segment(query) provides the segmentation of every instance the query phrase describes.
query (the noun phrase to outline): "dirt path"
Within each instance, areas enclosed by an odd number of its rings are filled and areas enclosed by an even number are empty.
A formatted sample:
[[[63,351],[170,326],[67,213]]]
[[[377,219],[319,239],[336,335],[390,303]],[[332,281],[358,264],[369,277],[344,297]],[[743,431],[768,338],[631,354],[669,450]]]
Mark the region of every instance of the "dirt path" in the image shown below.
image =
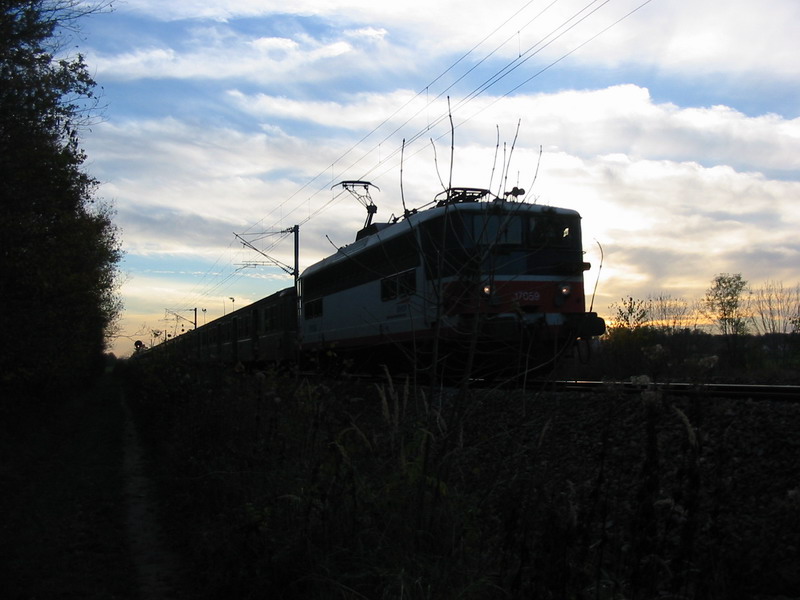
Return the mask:
[[[167,547],[163,532],[158,521],[157,507],[153,483],[146,474],[142,449],[133,419],[123,395],[121,401],[125,416],[124,439],[124,456],[125,492],[127,512],[128,541],[138,576],[140,600],[153,600],[181,597],[181,570],[179,557]]]
[[[0,403],[0,514],[0,583],[3,598],[18,599],[71,598],[85,600],[142,600],[180,598],[178,558],[165,549],[165,541],[159,530],[152,485],[144,473],[142,451],[132,420],[117,385],[109,377],[93,389],[73,398],[54,398],[42,405],[23,398]]]

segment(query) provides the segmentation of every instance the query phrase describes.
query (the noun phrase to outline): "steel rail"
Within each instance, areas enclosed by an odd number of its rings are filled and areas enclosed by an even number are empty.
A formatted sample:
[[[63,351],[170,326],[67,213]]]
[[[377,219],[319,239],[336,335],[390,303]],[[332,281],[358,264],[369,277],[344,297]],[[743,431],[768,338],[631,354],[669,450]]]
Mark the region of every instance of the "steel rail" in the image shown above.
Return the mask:
[[[688,395],[699,395],[708,397],[749,398],[756,400],[775,400],[800,402],[800,386],[790,385],[708,383],[702,384],[681,382],[649,383],[609,381],[554,381],[554,385],[565,390],[594,391],[602,389],[613,389],[627,393],[636,393],[651,389],[671,394]]]

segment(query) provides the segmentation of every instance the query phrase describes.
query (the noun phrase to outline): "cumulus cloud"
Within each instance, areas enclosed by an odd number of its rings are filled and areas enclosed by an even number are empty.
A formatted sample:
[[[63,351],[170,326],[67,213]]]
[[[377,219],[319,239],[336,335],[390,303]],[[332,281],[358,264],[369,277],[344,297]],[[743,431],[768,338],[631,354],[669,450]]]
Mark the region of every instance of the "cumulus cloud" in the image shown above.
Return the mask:
[[[775,114],[750,117],[727,106],[684,107],[654,101],[646,88],[627,84],[596,90],[573,90],[549,94],[519,95],[496,102],[497,97],[480,97],[468,103],[454,103],[453,111],[460,142],[491,143],[496,125],[503,123],[507,128],[521,118],[523,139],[537,142],[554,151],[562,148],[577,156],[591,157],[600,154],[617,154],[637,158],[673,160],[678,162],[695,161],[707,166],[728,165],[740,170],[753,170],[778,176],[796,172],[800,165],[800,118],[787,119]],[[428,138],[449,135],[448,107],[441,98],[431,103],[425,96],[406,91],[396,91],[386,94],[356,94],[334,101],[311,101],[259,94],[250,95],[232,90],[228,95],[238,109],[264,121],[286,119],[334,128],[366,131],[381,126],[373,135],[375,140],[398,142],[398,136],[389,136],[401,127],[407,139],[420,134],[421,144],[427,144]]]

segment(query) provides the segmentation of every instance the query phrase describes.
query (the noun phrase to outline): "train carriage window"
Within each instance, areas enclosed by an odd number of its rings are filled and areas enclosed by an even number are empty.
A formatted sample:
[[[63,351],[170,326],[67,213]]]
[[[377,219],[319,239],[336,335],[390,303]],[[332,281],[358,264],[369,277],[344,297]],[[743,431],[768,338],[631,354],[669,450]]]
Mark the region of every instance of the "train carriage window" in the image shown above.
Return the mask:
[[[251,337],[252,318],[250,314],[246,314],[237,319],[238,323],[237,339],[241,339]]]

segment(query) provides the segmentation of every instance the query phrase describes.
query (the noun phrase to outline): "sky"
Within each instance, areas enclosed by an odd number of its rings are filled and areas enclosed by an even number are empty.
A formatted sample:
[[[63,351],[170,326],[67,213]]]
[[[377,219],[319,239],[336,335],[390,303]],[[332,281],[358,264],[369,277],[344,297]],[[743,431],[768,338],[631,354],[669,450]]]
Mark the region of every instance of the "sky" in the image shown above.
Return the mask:
[[[663,294],[691,300],[702,296],[717,273],[741,273],[753,286],[771,281],[793,286],[800,281],[800,44],[796,36],[800,5],[796,0],[516,0],[454,0],[387,2],[365,0],[119,0],[110,11],[84,18],[74,50],[83,54],[100,88],[102,113],[83,135],[87,171],[101,182],[97,194],[113,206],[125,256],[120,268],[123,311],[111,350],[120,357],[131,353],[135,339],[150,344],[153,329],[175,334],[191,326],[196,307],[200,324],[292,284],[291,276],[239,241],[237,233],[267,256],[291,267],[293,244],[287,229],[300,225],[300,270],[353,241],[367,214],[355,198],[335,184],[343,180],[371,180],[380,221],[411,207],[425,206],[446,185],[489,188],[497,194],[516,185],[526,189],[525,201],[579,210],[583,218],[584,248],[592,269],[585,274],[594,309],[606,316],[621,297]]]

